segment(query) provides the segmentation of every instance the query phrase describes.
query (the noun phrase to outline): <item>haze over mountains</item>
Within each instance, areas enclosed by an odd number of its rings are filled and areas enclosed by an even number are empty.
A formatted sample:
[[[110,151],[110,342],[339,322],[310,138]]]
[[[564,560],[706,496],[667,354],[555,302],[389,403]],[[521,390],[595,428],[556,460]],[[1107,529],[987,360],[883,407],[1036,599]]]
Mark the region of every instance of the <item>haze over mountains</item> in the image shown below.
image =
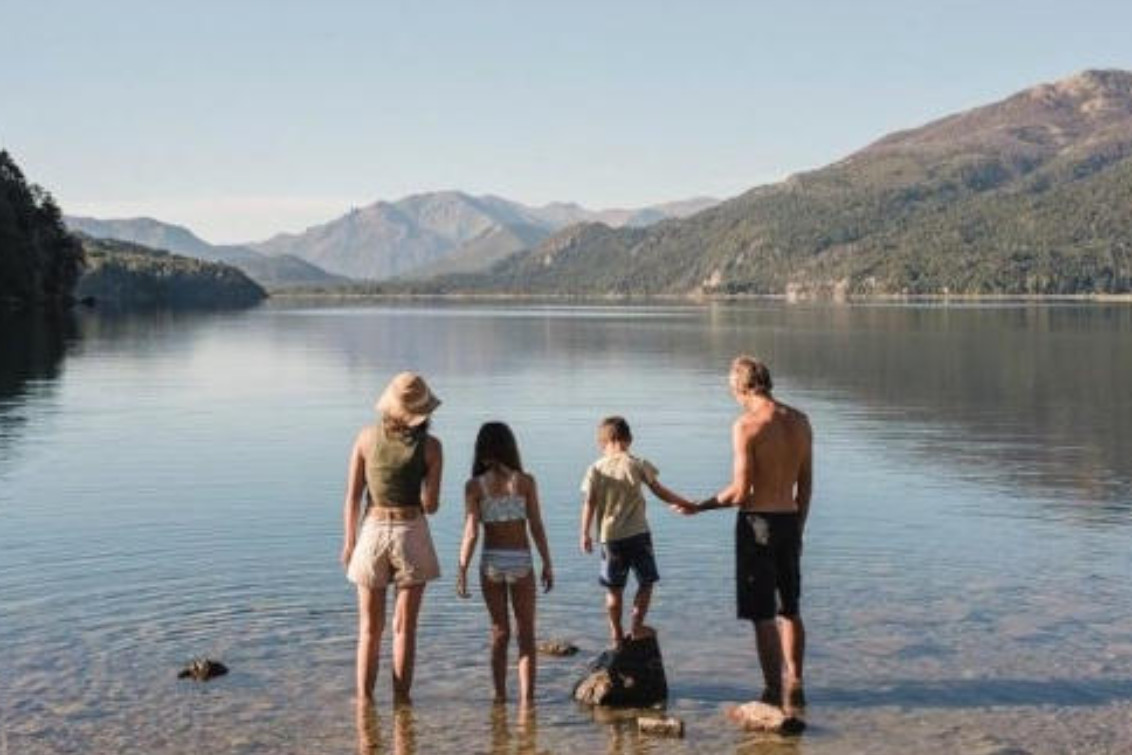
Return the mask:
[[[919,128],[894,133],[832,165],[749,191],[690,217],[643,228],[613,228],[599,224],[570,227],[527,252],[508,258],[481,275],[446,276],[433,284],[431,291],[473,290],[524,293],[629,294],[672,293],[743,293],[813,295],[959,293],[1049,294],[1132,291],[1132,72],[1094,69],[1052,84],[1030,88],[999,102],[942,118]]]
[[[698,198],[635,209],[590,210],[574,203],[555,203],[536,208],[493,196],[472,196],[457,190],[412,195],[396,202],[380,201],[298,234],[281,234],[262,242],[239,245],[212,245],[185,228],[148,218],[106,220],[68,215],[66,222],[71,228],[94,237],[126,241],[210,261],[223,261],[241,268],[262,285],[278,288],[298,285],[330,287],[347,279],[380,280],[398,276],[426,277],[443,273],[480,271],[508,255],[534,246],[557,230],[573,223],[598,221],[617,226],[641,226],[672,217],[683,217],[717,203],[716,199]]]
[[[631,210],[591,211],[576,204],[556,203],[536,208],[495,196],[473,196],[457,190],[413,195],[394,202],[379,201],[327,223],[310,228],[300,234],[283,234],[250,247],[270,255],[289,254],[302,258],[330,272],[358,279],[379,280],[401,276],[425,277],[435,273],[479,270],[513,253],[531,247],[563,227],[580,222],[602,222],[619,226],[647,225],[669,217],[684,217],[714,204],[719,200],[700,198]]]

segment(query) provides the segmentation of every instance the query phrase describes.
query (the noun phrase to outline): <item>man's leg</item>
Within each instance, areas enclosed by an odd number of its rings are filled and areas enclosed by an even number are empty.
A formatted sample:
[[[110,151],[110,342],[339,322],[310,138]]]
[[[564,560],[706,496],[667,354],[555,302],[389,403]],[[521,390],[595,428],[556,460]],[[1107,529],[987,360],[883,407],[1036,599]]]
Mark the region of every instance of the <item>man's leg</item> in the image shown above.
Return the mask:
[[[754,621],[757,648],[760,664],[764,679],[764,691],[761,698],[763,702],[774,705],[782,705],[782,641],[776,620],[772,618]]]
[[[800,614],[795,615],[780,617],[779,625],[782,644],[782,655],[785,661],[784,688],[784,704],[788,707],[805,707],[805,699],[803,689],[803,667],[805,647],[805,628]]]

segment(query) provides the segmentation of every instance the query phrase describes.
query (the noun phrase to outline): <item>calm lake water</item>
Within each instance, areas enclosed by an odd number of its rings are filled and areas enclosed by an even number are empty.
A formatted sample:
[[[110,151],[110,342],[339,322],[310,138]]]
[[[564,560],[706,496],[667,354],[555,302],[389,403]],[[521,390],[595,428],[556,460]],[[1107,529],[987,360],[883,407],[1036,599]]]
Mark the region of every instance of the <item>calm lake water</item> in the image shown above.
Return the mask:
[[[107,316],[88,313],[52,326],[0,321],[0,754],[63,752],[488,752],[995,753],[1132,752],[1132,307],[1115,305],[808,306],[767,303],[696,306],[325,305],[290,301],[236,314]],[[752,699],[761,688],[751,628],[734,618],[730,514],[677,518],[659,504],[649,509],[662,577],[650,621],[659,631],[671,688],[670,710],[688,723],[685,741],[642,740],[631,722],[597,718],[568,700],[572,681],[605,641],[596,560],[577,551],[578,481],[595,456],[594,425],[607,412],[627,415],[637,436],[634,451],[656,463],[666,484],[693,497],[713,493],[729,476],[729,425],[736,411],[725,386],[729,360],[744,351],[768,360],[781,398],[807,410],[815,427],[817,474],[804,560],[804,610],[810,634],[807,672],[810,731],[796,740],[737,733],[720,714],[726,705]],[[376,715],[358,719],[352,698],[355,597],[337,562],[346,454],[385,380],[405,367],[423,371],[445,402],[434,421],[447,455],[442,509],[430,523],[446,574],[426,591],[413,712],[390,711],[386,641]],[[511,423],[542,492],[559,585],[539,603],[540,635],[573,639],[584,652],[572,660],[541,660],[537,712],[529,718],[490,706],[487,615],[479,599],[460,601],[453,588],[462,511],[461,493],[478,424],[495,417]],[[194,654],[220,658],[232,673],[205,686],[176,680],[176,670]]]

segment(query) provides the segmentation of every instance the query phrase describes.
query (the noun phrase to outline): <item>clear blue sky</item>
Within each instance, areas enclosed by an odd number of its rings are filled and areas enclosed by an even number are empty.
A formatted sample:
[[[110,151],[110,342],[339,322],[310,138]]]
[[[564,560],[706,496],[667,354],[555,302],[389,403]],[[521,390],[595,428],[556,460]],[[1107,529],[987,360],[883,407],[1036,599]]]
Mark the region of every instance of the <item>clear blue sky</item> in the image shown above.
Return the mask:
[[[10,150],[31,177],[54,192],[67,211],[107,217],[144,214],[188,225],[210,241],[249,240],[323,221],[351,207],[422,191],[455,188],[536,203],[569,199],[592,207],[631,206],[703,194],[723,196],[833,161],[882,135],[1092,67],[1132,68],[1132,2],[886,0],[874,2],[583,2],[467,0],[463,2],[290,2],[286,0],[83,2],[0,0],[0,145]]]

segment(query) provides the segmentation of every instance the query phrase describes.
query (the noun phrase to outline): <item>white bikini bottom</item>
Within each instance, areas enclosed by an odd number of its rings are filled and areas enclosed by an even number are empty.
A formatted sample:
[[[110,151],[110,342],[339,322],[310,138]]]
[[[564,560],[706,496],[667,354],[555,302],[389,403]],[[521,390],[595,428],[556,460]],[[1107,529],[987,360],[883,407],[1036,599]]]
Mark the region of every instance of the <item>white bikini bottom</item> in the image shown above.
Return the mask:
[[[484,577],[493,582],[505,582],[511,585],[524,578],[532,572],[533,566],[530,550],[492,549],[484,548],[480,563],[480,571]]]

